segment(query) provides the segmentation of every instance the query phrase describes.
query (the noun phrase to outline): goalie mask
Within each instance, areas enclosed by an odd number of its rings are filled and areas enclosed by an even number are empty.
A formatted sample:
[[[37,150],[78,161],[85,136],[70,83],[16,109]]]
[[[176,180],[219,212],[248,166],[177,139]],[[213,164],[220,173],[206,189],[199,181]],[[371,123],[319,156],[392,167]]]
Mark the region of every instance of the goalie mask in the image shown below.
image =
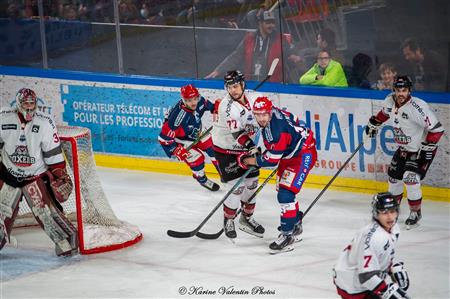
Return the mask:
[[[22,114],[23,118],[28,122],[32,120],[35,113],[37,109],[37,98],[35,93],[33,90],[26,88],[21,88],[16,95],[16,101],[17,109],[20,114]]]
[[[376,221],[380,212],[391,210],[395,210],[398,214],[399,210],[399,205],[397,201],[394,197],[390,192],[386,192],[384,193],[379,193],[375,195],[374,196],[372,202],[372,211],[373,217]]]

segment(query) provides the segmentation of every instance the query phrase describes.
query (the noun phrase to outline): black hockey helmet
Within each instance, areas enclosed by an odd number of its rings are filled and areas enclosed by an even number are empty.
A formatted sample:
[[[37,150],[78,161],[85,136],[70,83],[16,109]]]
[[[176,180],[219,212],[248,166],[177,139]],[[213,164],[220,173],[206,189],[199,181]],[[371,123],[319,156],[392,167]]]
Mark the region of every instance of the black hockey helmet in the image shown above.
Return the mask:
[[[398,88],[407,88],[411,90],[413,86],[413,84],[409,76],[396,76],[393,83],[393,89]]]
[[[245,84],[245,78],[241,71],[237,70],[231,70],[233,71],[228,71],[224,77],[224,82],[225,86],[230,85],[237,83],[241,83]]]
[[[373,216],[376,220],[377,219],[378,213],[382,211],[391,210],[395,209],[398,213],[399,211],[399,204],[393,195],[389,192],[386,192],[382,193],[375,194],[372,201],[372,210]]]

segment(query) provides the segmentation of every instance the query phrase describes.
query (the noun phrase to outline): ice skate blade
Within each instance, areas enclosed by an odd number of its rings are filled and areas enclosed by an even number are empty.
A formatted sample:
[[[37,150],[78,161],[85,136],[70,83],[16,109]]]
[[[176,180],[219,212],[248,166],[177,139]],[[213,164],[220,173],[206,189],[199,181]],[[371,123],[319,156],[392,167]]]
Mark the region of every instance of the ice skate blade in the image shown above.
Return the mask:
[[[242,231],[254,236],[258,237],[259,238],[263,238],[263,234],[260,234],[255,232],[246,226],[239,225],[239,229]]]
[[[296,243],[302,241],[303,239],[301,235],[297,235],[299,236],[294,236],[294,243]]]
[[[274,255],[281,253],[284,253],[289,252],[294,250],[294,246],[292,246],[292,244],[287,246],[282,249],[278,250],[274,250],[270,249],[269,254]]]

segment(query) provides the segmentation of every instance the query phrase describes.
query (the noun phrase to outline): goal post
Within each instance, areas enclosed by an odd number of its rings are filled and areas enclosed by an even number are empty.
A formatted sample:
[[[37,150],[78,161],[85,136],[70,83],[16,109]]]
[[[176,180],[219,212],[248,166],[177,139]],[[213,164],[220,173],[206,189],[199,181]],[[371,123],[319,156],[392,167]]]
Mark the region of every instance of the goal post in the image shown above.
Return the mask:
[[[67,169],[74,183],[74,189],[69,199],[62,204],[65,215],[77,226],[79,241],[79,252],[82,254],[89,254],[105,252],[124,248],[132,245],[140,241],[143,237],[138,227],[125,221],[119,220],[112,209],[109,203],[102,187],[101,182],[97,174],[92,145],[91,133],[89,129],[84,127],[64,126],[58,126],[58,134],[60,138],[62,149],[66,159]],[[27,226],[33,217],[26,203],[22,200],[17,221],[18,226]]]

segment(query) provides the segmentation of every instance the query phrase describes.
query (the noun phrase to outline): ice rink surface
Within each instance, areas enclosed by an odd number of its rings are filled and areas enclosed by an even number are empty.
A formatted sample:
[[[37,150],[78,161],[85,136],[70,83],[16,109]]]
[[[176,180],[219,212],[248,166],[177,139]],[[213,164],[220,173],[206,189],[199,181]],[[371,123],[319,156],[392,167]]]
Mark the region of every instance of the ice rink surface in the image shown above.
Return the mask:
[[[239,231],[235,245],[223,236],[216,240],[203,240],[196,237],[185,239],[170,238],[165,232],[169,229],[187,231],[194,229],[220,200],[224,194],[225,190],[214,193],[200,187],[191,177],[103,168],[98,168],[104,189],[115,212],[119,218],[139,226],[145,238],[133,247],[113,252],[72,258],[59,258],[55,256],[53,246],[41,229],[15,229],[12,235],[17,239],[18,247],[7,246],[0,253],[0,273],[1,277],[0,298],[338,298],[332,280],[332,267],[340,252],[350,241],[357,230],[368,223],[371,217],[371,195],[333,191],[328,190],[304,219],[303,241],[297,244],[294,251],[276,255],[269,255],[268,245],[276,238],[279,219],[279,208],[276,198],[275,185],[268,184],[258,196],[255,218],[267,229],[264,238],[260,239]],[[404,222],[408,214],[407,202],[403,202],[400,220],[402,230],[396,253],[397,260],[404,261],[411,280],[411,285],[408,292],[412,298],[450,298],[449,283],[449,226],[449,203],[424,201],[422,225],[410,231],[404,229]],[[216,232],[222,227],[222,208],[204,225],[203,232]],[[305,210],[321,189],[303,189],[299,195],[301,209]]]

